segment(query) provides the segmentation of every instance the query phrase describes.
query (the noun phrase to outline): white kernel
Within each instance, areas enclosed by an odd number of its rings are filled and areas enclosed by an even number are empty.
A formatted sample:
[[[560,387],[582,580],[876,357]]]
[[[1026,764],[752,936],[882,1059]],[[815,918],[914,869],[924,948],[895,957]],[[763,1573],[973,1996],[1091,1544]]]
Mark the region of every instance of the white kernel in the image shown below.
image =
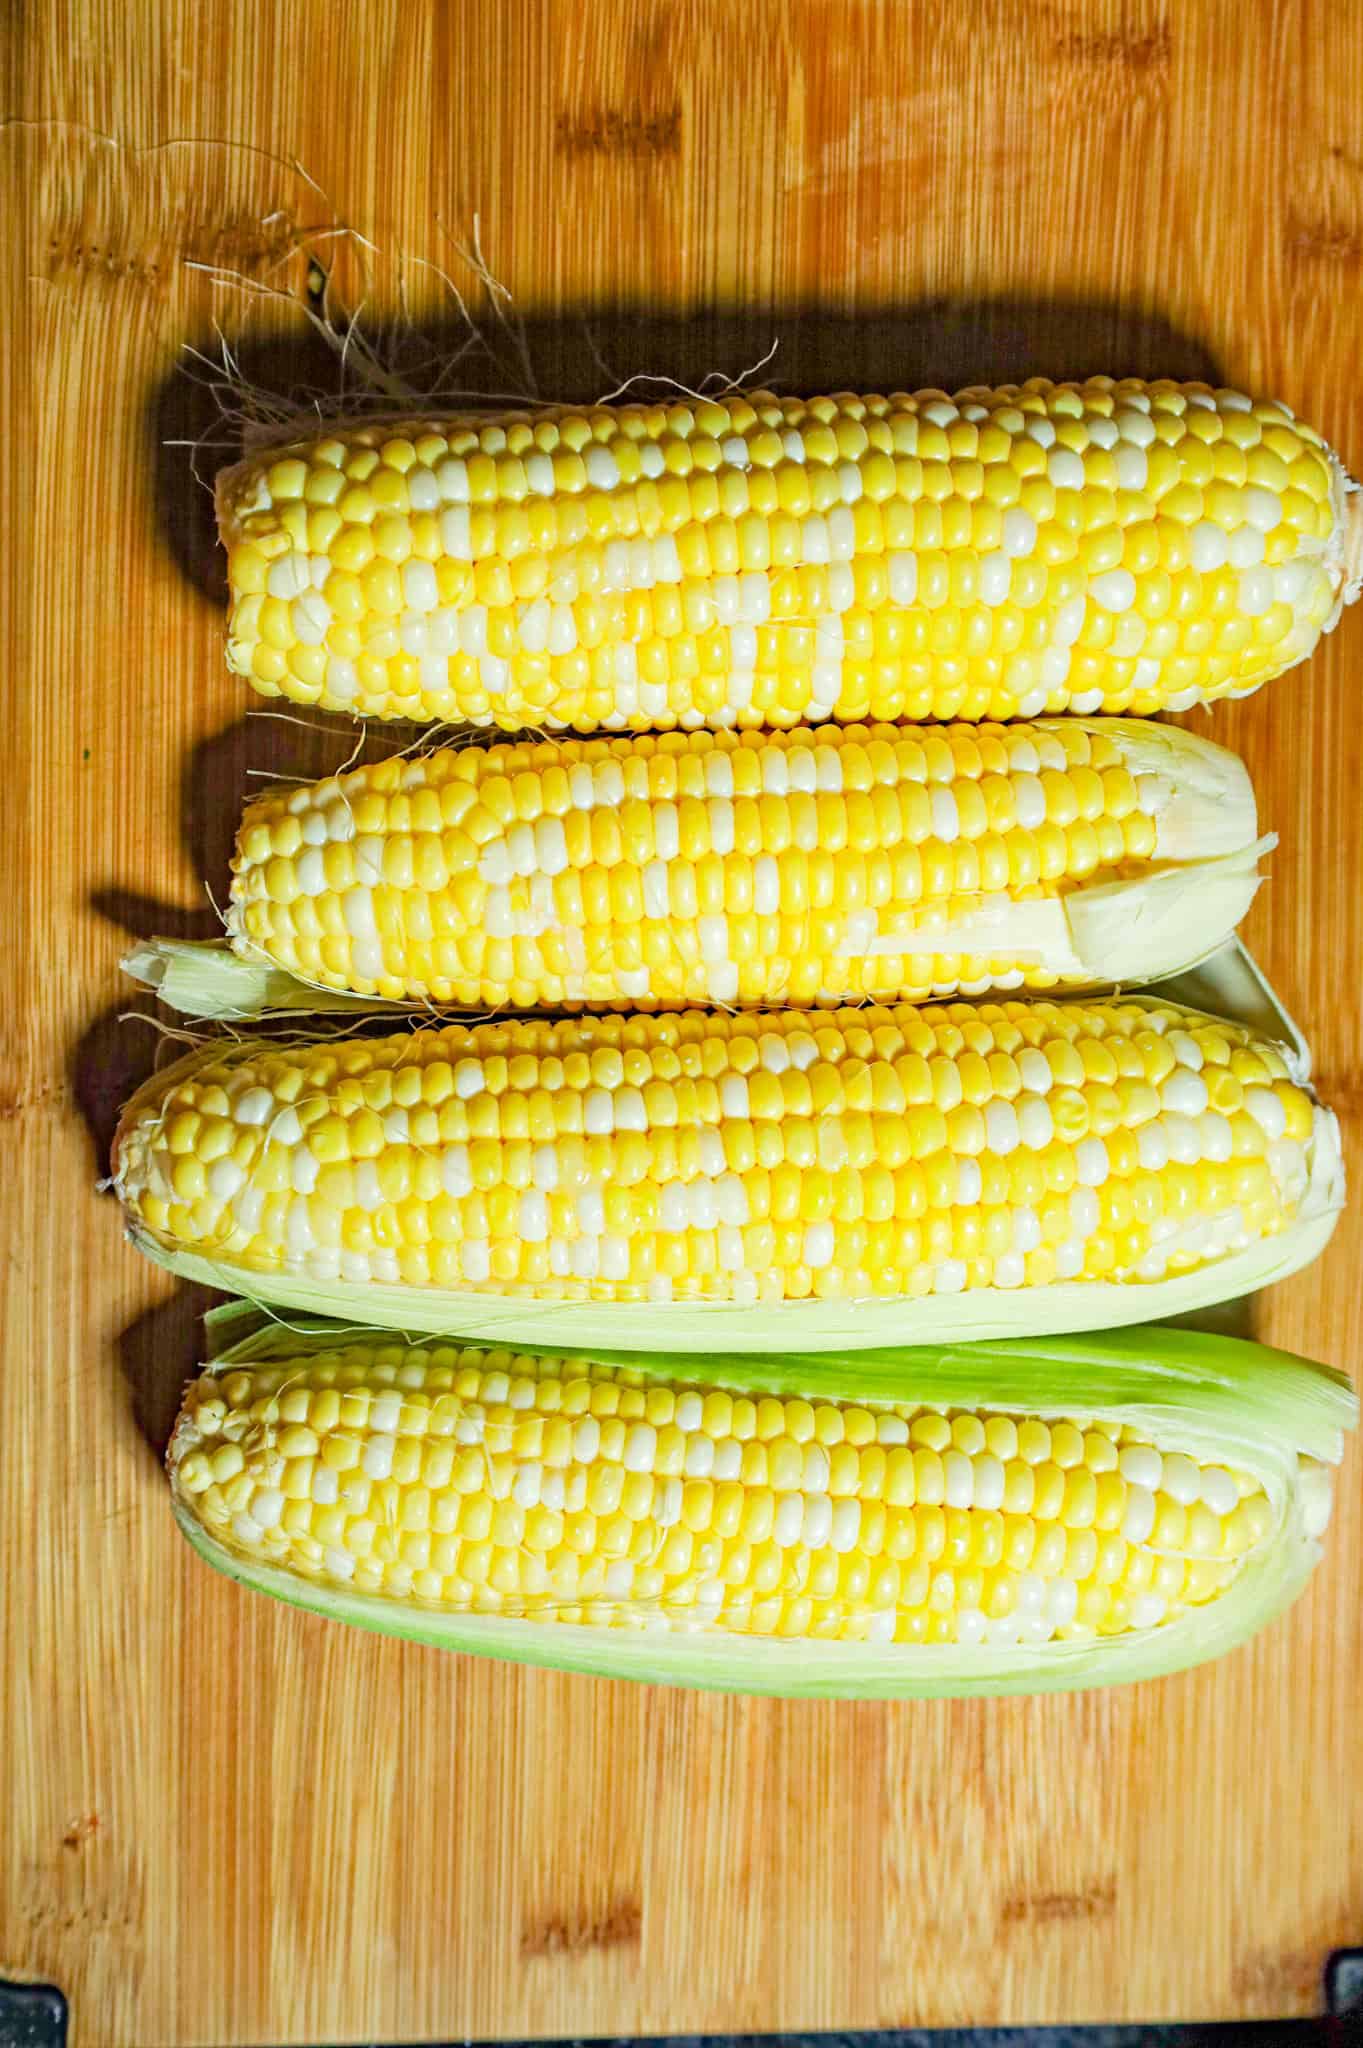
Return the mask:
[[[1245,1109],[1258,1125],[1270,1142],[1283,1138],[1286,1128],[1286,1110],[1278,1095],[1270,1089],[1253,1087],[1246,1090],[1244,1100]]]
[[[801,536],[801,552],[804,563],[808,565],[824,565],[830,561],[830,543],[827,523],[823,515],[813,515],[802,521]]]
[[[1263,564],[1265,552],[1264,537],[1260,529],[1245,523],[1231,533],[1227,541],[1227,559],[1232,566],[1243,571]]]
[[[942,784],[934,784],[929,791],[932,832],[937,839],[947,843],[954,842],[960,835],[959,812],[955,795],[950,787]]]
[[[980,602],[988,606],[999,606],[1007,601],[1011,584],[1011,560],[1005,552],[990,552],[980,558],[978,581],[978,594]]]
[[[1201,1074],[1180,1066],[1170,1074],[1162,1085],[1160,1093],[1162,1106],[1165,1110],[1188,1116],[1200,1116],[1208,1107],[1208,1091]]]
[[[1091,580],[1090,589],[1093,599],[1104,609],[1114,613],[1126,612],[1135,603],[1136,589],[1134,576],[1127,570],[1118,568],[1099,574]]]
[[[995,1511],[1003,1506],[1005,1487],[1005,1472],[1001,1459],[989,1452],[983,1452],[973,1460],[973,1504],[977,1509]]]
[[[1013,1228],[1012,1247],[1014,1251],[1025,1255],[1037,1249],[1042,1241],[1041,1223],[1036,1211],[1029,1207],[1020,1207],[1013,1213],[1012,1224]]]
[[[834,1249],[834,1232],[831,1222],[807,1224],[804,1234],[802,1251],[804,1264],[814,1271],[831,1263]]]
[[[1005,555],[1016,558],[1029,555],[1036,546],[1037,532],[1036,522],[1032,514],[1019,505],[1008,508],[1004,514],[1002,525],[1002,547]]]
[[[391,1476],[396,1441],[394,1435],[387,1433],[372,1434],[366,1441],[361,1456],[362,1470],[369,1479],[386,1480]]]
[[[586,1093],[583,1104],[584,1130],[588,1135],[609,1135],[615,1128],[612,1098],[609,1092],[603,1089],[592,1089]]]
[[[314,1192],[320,1172],[320,1162],[305,1145],[299,1145],[292,1154],[290,1162],[290,1181],[292,1190],[296,1193],[305,1195]],[[223,1161],[218,1164],[229,1164],[233,1162]]]
[[[815,748],[815,758],[817,785],[821,792],[836,793],[843,791],[844,782],[841,758],[837,749],[831,746],[823,745]]]
[[[1223,1516],[1231,1514],[1238,1505],[1239,1495],[1235,1481],[1227,1470],[1217,1467],[1205,1467],[1200,1474],[1200,1498],[1213,1513]]]
[[[1046,820],[1046,799],[1044,789],[1036,774],[1022,773],[1013,776],[1013,787],[1016,822],[1020,828],[1029,831],[1038,829]]]
[[[1154,1593],[1146,1592],[1138,1595],[1133,1599],[1130,1609],[1130,1624],[1133,1629],[1153,1628],[1163,1621],[1167,1610],[1167,1603],[1164,1597]]]
[[[1136,1136],[1138,1161],[1143,1170],[1150,1172],[1160,1172],[1169,1162],[1169,1147],[1166,1132],[1159,1121],[1152,1121],[1138,1128]]]
[[[487,1239],[465,1239],[460,1242],[459,1253],[463,1276],[473,1284],[483,1284],[488,1280],[490,1272],[490,1245]]]
[[[1000,1288],[1014,1288],[1023,1286],[1026,1277],[1024,1260],[1020,1254],[1009,1252],[995,1259],[993,1270],[993,1286]]]
[[[849,1553],[856,1545],[861,1529],[861,1502],[855,1498],[843,1498],[832,1504],[831,1523],[828,1540],[831,1548],[838,1553]]]
[[[777,1074],[787,1071],[791,1064],[789,1049],[784,1033],[765,1032],[758,1039],[758,1049],[761,1066],[768,1072]]]
[[[1012,1103],[999,1097],[985,1105],[984,1116],[987,1149],[998,1155],[1005,1155],[1015,1150],[1019,1141],[1018,1120]]]
[[[244,1184],[246,1177],[244,1169],[230,1156],[224,1156],[211,1163],[206,1176],[209,1193],[217,1200],[228,1203]],[[300,1153],[296,1157],[313,1155]]]
[[[1069,1211],[1072,1227],[1077,1237],[1085,1239],[1098,1229],[1101,1215],[1101,1207],[1093,1187],[1081,1186],[1074,1188],[1069,1197]]]
[[[268,1090],[262,1087],[247,1088],[233,1103],[232,1111],[235,1122],[241,1125],[263,1125],[269,1120],[275,1109],[274,1099]]]
[[[584,454],[584,463],[589,483],[596,489],[609,490],[621,481],[618,462],[608,448],[599,443],[588,444]]]
[[[806,1549],[817,1549],[826,1546],[830,1540],[832,1525],[832,1503],[828,1496],[818,1494],[805,1497],[801,1522],[800,1541]]]
[[[1276,599],[1295,609],[1301,606],[1309,595],[1313,580],[1313,571],[1311,563],[1304,559],[1294,559],[1278,566],[1274,571]]]
[[[1047,462],[1047,475],[1054,488],[1077,490],[1084,488],[1085,476],[1083,462],[1077,453],[1065,446],[1056,446],[1051,449]]]
[[[741,1231],[731,1224],[722,1223],[718,1231],[718,1257],[721,1268],[732,1273],[739,1270],[744,1266],[744,1249]]]
[[[826,516],[831,563],[850,563],[856,556],[856,528],[852,512],[848,507],[840,505],[831,508]]]
[[[715,1456],[715,1444],[713,1439],[702,1431],[688,1436],[684,1456],[684,1473],[689,1477],[709,1477],[713,1471]]]
[[[981,1202],[983,1189],[983,1175],[978,1160],[968,1156],[962,1156],[957,1160],[956,1205],[973,1208]]]
[[[1148,1489],[1153,1493],[1161,1484],[1163,1461],[1159,1452],[1152,1445],[1131,1444],[1121,1447],[1118,1456],[1118,1469],[1129,1485]]]
[[[1105,450],[1110,450],[1117,445],[1119,438],[1119,430],[1114,420],[1102,414],[1094,414],[1085,416],[1084,424],[1087,431],[1090,444]]]
[[[1053,1078],[1049,1063],[1043,1053],[1036,1047],[1024,1046],[1014,1055],[1024,1090],[1039,1096],[1047,1096],[1053,1085]]]
[[[853,571],[849,563],[834,563],[829,569],[826,581],[827,601],[831,609],[839,615],[851,609],[856,601],[856,586]]]
[[[446,558],[463,562],[471,561],[470,514],[467,503],[448,504],[440,516],[440,536],[442,551]]]
[[[1183,1505],[1190,1505],[1200,1497],[1201,1481],[1199,1469],[1194,1461],[1182,1454],[1174,1453],[1164,1457],[1161,1486],[1164,1492],[1173,1500]]]
[[[319,1461],[314,1466],[310,1483],[310,1496],[314,1504],[325,1506],[338,1504],[340,1492],[339,1477],[335,1470]]]
[[[435,473],[440,496],[448,504],[464,504],[468,502],[469,490],[466,462],[458,458],[446,458]],[[553,490],[552,465],[547,457],[542,457],[549,470],[548,492]],[[532,478],[531,487],[540,490],[546,488],[537,480]],[[527,476],[530,477],[534,457],[527,460]]]
[[[720,1099],[722,1115],[726,1118],[746,1119],[749,1112],[749,1093],[747,1076],[737,1073],[727,1073],[720,1080]]]
[[[751,467],[751,459],[746,440],[736,435],[725,439],[720,445],[721,456],[724,463],[733,468],[745,471]]]
[[[1227,537],[1223,529],[1213,521],[1203,520],[1194,524],[1189,537],[1189,557],[1192,567],[1202,573],[1210,573],[1222,567],[1228,559]]]
[[[1156,439],[1156,429],[1144,412],[1133,408],[1124,410],[1116,415],[1113,423],[1120,441],[1134,448],[1143,450]],[[1139,488],[1139,486],[1123,486],[1127,488]]]
[[[1200,1157],[1200,1142],[1197,1124],[1190,1118],[1168,1113],[1162,1120],[1171,1161],[1181,1164],[1195,1164]]]
[[[563,655],[574,651],[578,643],[576,618],[569,604],[552,604],[550,608],[550,614],[545,643],[547,652],[552,655]]]
[[[1057,648],[1068,649],[1078,638],[1083,629],[1086,615],[1086,601],[1081,595],[1065,601],[1058,609],[1052,622],[1052,638]]]
[[[839,490],[844,504],[851,505],[857,502],[863,495],[863,478],[859,468],[854,462],[844,462],[838,465],[836,473]]]
[[[1041,1615],[1046,1597],[1046,1581],[1037,1574],[1031,1572],[1020,1574],[1017,1582],[1015,1598],[1016,1610],[1023,1618]]]
[[[1271,570],[1262,565],[1242,571],[1240,576],[1238,590],[1239,609],[1247,616],[1256,617],[1268,610],[1273,601],[1273,576]]]
[[[971,1460],[959,1450],[949,1449],[943,1453],[942,1460],[945,1504],[950,1508],[969,1509],[974,1503],[974,1486]]]
[[[439,603],[439,589],[434,564],[421,559],[411,558],[403,564],[402,573],[404,599],[412,611],[424,614],[434,611]]]
[[[1166,1041],[1176,1060],[1181,1065],[1200,1072],[1204,1065],[1204,1055],[1191,1034],[1178,1029],[1168,1030]],[[1155,1029],[1160,1028],[1156,1016],[1152,1015],[1151,1022]]]
[[[918,568],[917,556],[911,552],[892,552],[886,558],[890,600],[894,605],[907,607],[913,605],[917,596]]]
[[[1142,1482],[1129,1481],[1129,1490],[1124,1508],[1121,1534],[1128,1543],[1142,1544],[1148,1541],[1154,1526],[1156,1507],[1153,1489]],[[1157,1472],[1154,1484],[1159,1484]]]
[[[1250,486],[1245,490],[1243,502],[1244,515],[1248,523],[1264,533],[1270,532],[1280,524],[1282,516],[1281,499],[1273,491],[1257,486]]]
[[[1107,1180],[1109,1173],[1109,1158],[1105,1141],[1096,1137],[1086,1137],[1075,1148],[1076,1175],[1081,1185],[1090,1188],[1102,1186]]]
[[[601,1278],[612,1281],[620,1281],[628,1278],[630,1263],[630,1248],[628,1238],[616,1233],[604,1233],[599,1240],[599,1270]]]
[[[804,1500],[800,1494],[788,1493],[778,1497],[772,1527],[772,1538],[780,1548],[790,1548],[800,1542],[804,1518]]]

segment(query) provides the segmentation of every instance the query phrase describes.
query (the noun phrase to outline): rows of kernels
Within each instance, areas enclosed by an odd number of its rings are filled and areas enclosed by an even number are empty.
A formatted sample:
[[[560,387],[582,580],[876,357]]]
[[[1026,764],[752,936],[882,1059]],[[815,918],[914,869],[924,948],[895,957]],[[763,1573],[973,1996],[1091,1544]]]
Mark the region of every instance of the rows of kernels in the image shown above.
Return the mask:
[[[210,1533],[240,1553],[327,1583],[440,1608],[639,1627],[716,1627],[766,1634],[916,1642],[1044,1642],[1156,1626],[1216,1596],[1274,1525],[1268,1498],[1223,1466],[1160,1450],[1120,1424],[784,1397],[646,1380],[584,1360],[545,1360],[501,1352],[357,1345],[269,1365],[210,1371],[190,1388],[170,1452],[174,1484]]]
[[[392,998],[421,997],[470,1007],[834,1000],[1057,985],[1064,975],[1003,953],[967,954],[932,939],[971,918],[996,925],[1001,903],[1053,894],[1157,858],[1157,813],[1168,795],[1167,778],[1129,774],[1119,744],[1096,725],[1058,720],[1038,726],[824,728],[773,734],[703,733],[441,750],[423,759],[388,761],[299,789],[269,792],[248,810],[238,841],[230,925],[239,952],[260,952],[311,982]]]
[[[195,1056],[150,1083],[126,1114],[117,1145],[117,1182],[131,1216],[158,1240],[243,1270],[567,1300],[780,1300],[908,1297],[1074,1280],[1149,1280],[1189,1271],[1284,1228],[1309,1183],[1314,1107],[1275,1048],[1234,1025],[1142,1001],[1031,1001],[727,1016],[697,1012],[496,1022],[309,1047],[259,1045]]]
[[[1324,558],[1335,523],[1329,459],[1317,434],[1282,406],[1195,384],[1097,378],[1083,383],[801,400],[761,392],[718,399],[355,428],[249,461],[224,479],[219,502],[232,594],[229,660],[263,692],[368,715],[586,730],[684,726],[788,726],[808,721],[1032,716],[1044,710],[1154,710],[1247,690],[1306,655],[1334,608],[1337,579]]]

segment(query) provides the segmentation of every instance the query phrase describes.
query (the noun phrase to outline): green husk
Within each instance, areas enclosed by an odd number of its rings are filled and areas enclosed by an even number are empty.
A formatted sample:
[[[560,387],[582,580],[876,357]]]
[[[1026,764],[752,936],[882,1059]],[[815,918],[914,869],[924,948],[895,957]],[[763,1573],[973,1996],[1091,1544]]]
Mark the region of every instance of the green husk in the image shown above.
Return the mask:
[[[724,1633],[630,1630],[423,1610],[413,1605],[319,1586],[277,1568],[245,1562],[209,1536],[181,1500],[174,1507],[182,1532],[205,1560],[239,1582],[314,1613],[417,1642],[584,1673],[720,1690],[802,1697],[934,1697],[1066,1690],[1163,1675],[1212,1658],[1238,1645],[1291,1602],[1320,1555],[1314,1468],[1299,1461],[1337,1462],[1358,1407],[1344,1376],[1286,1353],[1212,1334],[1147,1327],[1069,1338],[867,1352],[741,1358],[602,1354],[602,1363],[631,1366],[645,1376],[817,1397],[889,1400],[1118,1421],[1138,1429],[1163,1447],[1224,1460],[1257,1476],[1278,1515],[1276,1531],[1214,1602],[1173,1622],[1101,1641],[1059,1641],[1043,1645],[905,1646],[782,1640]],[[303,1355],[377,1334],[315,1321],[288,1330],[238,1302],[208,1318],[213,1364]]]

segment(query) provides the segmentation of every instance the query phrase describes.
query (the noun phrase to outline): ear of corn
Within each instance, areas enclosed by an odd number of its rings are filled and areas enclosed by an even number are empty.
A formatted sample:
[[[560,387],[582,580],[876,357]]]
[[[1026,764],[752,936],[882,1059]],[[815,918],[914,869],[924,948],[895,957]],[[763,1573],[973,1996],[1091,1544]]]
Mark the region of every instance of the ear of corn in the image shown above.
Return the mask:
[[[1305,657],[1359,585],[1360,523],[1345,507],[1350,482],[1317,433],[1282,406],[1199,385],[1098,378],[1084,383],[802,400],[760,392],[707,400],[355,425],[255,454],[219,479],[218,506],[232,595],[228,661],[263,693],[374,717],[587,731],[1030,716],[1049,711],[1156,711],[1246,692]]]
[[[1237,758],[1193,734],[1134,721],[1062,721],[1009,727],[837,728],[765,735],[702,734],[443,749],[422,759],[383,761],[310,786],[269,792],[248,809],[238,837],[228,927],[236,954],[314,985],[396,1002],[427,1001],[473,1009],[814,1003],[1139,982],[1180,970],[1222,943],[1246,909],[1258,882],[1254,792]]]
[[[434,1644],[602,1674],[755,1692],[854,1696],[1032,1691],[1107,1683],[1175,1670],[1237,1644],[1291,1598],[1314,1562],[1330,1505],[1330,1471],[1356,1407],[1341,1376],[1257,1346],[1182,1331],[1145,1330],[1047,1342],[751,1360],[521,1354],[337,1328],[257,1330],[228,1310],[223,1335],[246,1329],[188,1390],[167,1458],[177,1515],[194,1547],[230,1576],[326,1615]]]
[[[1242,1028],[1153,1000],[1031,1001],[730,1016],[703,1013],[497,1022],[347,1042],[214,1044],[147,1082],[126,1110],[115,1147],[115,1180],[136,1242],[173,1271],[297,1308],[501,1340],[676,1349],[713,1342],[744,1351],[1083,1329],[1176,1313],[1247,1291],[1304,1264],[1327,1240],[1343,1193],[1336,1127],[1279,1048]]]

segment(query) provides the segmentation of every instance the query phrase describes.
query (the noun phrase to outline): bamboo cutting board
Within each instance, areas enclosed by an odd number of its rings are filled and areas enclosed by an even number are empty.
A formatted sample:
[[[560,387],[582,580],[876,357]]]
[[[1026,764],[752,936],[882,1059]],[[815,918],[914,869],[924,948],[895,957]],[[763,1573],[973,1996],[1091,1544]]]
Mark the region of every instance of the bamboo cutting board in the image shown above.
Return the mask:
[[[1357,308],[1363,264],[1363,19],[1348,0],[943,5],[809,0],[473,0],[49,2],[10,11],[1,136],[13,354],[5,405],[7,618],[3,1147],[6,1361],[0,1453],[0,1971],[64,1986],[80,2046],[1276,2014],[1312,2008],[1326,1950],[1363,1934],[1363,1801],[1355,1709],[1363,1674],[1358,1452],[1346,1464],[1328,1561],[1292,1616],[1222,1666],[1111,1696],[932,1705],[799,1705],[694,1697],[500,1667],[343,1632],[215,1581],[174,1535],[156,1462],[203,1308],[128,1251],[97,1180],[116,1105],[153,1057],[115,963],[130,933],[207,934],[234,814],[254,769],[316,774],[349,750],[346,734],[263,719],[223,664],[220,572],[186,441],[213,430],[203,362],[226,333],[246,374],[269,389],[337,377],[300,306],[309,250],[333,267],[336,304],[409,321],[407,352],[458,344],[457,286],[494,343],[467,381],[586,397],[637,371],[738,374],[781,343],[768,373],[794,388],[906,385],[1090,370],[1207,375],[1283,395],[1363,468]],[[1249,760],[1280,846],[1248,936],[1316,1046],[1320,1078],[1354,1148],[1363,1114],[1363,753],[1357,616],[1309,667],[1210,721]],[[1320,1265],[1257,1306],[1261,1333],[1348,1366],[1363,1334],[1358,1209]],[[468,256],[476,225],[483,256],[526,331],[502,329]]]

